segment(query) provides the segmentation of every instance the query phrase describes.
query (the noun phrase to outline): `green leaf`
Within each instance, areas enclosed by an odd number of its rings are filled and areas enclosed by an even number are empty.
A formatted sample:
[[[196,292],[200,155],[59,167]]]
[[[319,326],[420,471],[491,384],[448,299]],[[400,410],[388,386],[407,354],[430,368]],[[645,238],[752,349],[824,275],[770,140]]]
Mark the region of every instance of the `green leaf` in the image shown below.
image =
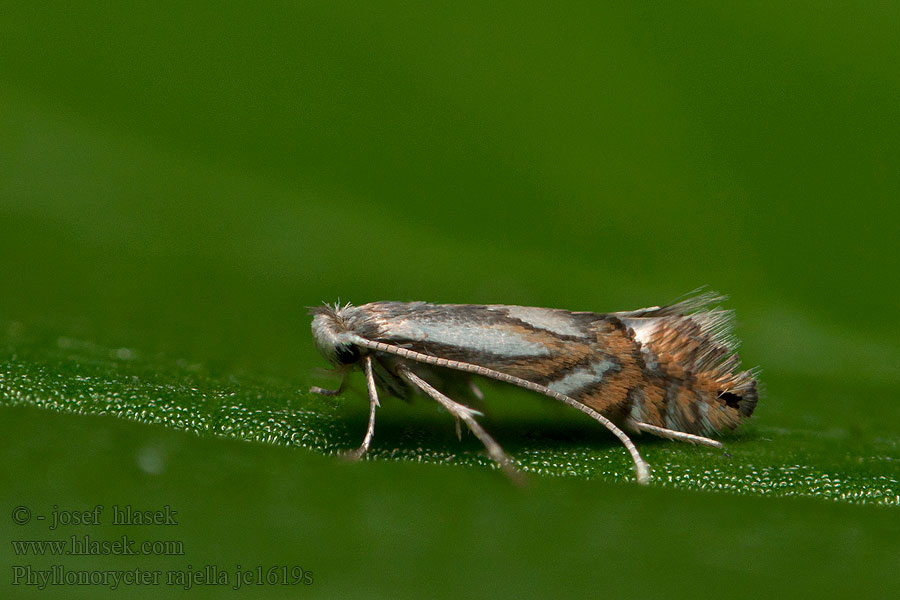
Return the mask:
[[[0,370],[0,396],[4,405],[25,405],[72,413],[112,415],[149,424],[159,424],[205,437],[218,436],[285,446],[295,446],[332,456],[357,446],[365,427],[366,402],[360,393],[348,393],[340,400],[308,394],[294,380],[235,372],[217,374],[200,364],[154,356],[133,348],[111,348],[75,338],[31,334],[19,323],[6,323],[9,357]],[[754,423],[726,439],[727,453],[649,438],[637,438],[654,471],[655,485],[776,496],[809,496],[859,503],[900,505],[900,485],[893,473],[898,447],[896,440],[874,438],[864,445],[858,432],[793,430]],[[634,480],[630,457],[610,435],[578,413],[520,393],[490,387],[485,424],[508,449],[520,470],[544,476],[577,477],[615,481]],[[452,419],[422,399],[413,408],[388,399],[377,423],[377,438],[369,459],[406,461],[496,468],[476,439],[456,440]]]

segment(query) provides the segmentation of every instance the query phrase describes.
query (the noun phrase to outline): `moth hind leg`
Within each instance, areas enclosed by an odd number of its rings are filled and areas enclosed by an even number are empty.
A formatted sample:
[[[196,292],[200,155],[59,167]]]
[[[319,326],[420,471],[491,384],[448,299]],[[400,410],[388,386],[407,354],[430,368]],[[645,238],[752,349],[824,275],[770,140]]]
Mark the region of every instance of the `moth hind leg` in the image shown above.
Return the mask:
[[[693,434],[665,428],[634,420],[630,420],[630,425],[639,431],[650,433],[657,436],[672,440],[708,446],[721,449],[723,447],[722,443],[717,440]]]
[[[514,466],[511,460],[502,448],[481,426],[473,417],[481,413],[449,398],[407,368],[401,366],[400,371],[408,381],[445,407],[458,421],[463,421],[476,437],[482,442],[492,459],[499,464],[506,474],[514,481],[518,483],[524,483],[523,475]]]

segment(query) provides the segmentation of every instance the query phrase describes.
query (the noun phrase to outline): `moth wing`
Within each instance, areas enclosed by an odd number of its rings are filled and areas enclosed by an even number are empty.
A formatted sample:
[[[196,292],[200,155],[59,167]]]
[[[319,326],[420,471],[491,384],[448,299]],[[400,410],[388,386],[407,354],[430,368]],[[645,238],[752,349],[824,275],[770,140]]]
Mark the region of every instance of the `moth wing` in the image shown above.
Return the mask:
[[[710,291],[694,295],[672,305],[621,312],[612,314],[632,330],[636,341],[640,342],[643,353],[654,361],[673,363],[688,372],[716,383],[720,395],[727,394],[743,416],[751,415],[758,400],[756,375],[755,371],[739,371],[740,360],[736,352],[739,341],[732,335],[734,312],[716,307],[726,296]]]

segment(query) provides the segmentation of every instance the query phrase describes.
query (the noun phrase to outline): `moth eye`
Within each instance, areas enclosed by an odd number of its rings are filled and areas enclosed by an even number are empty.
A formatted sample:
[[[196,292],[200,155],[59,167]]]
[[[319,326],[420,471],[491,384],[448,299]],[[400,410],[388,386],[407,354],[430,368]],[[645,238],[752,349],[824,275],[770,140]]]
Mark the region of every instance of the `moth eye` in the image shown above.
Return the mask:
[[[360,357],[359,349],[355,345],[349,344],[335,346],[335,357],[340,364],[352,364],[358,361]]]

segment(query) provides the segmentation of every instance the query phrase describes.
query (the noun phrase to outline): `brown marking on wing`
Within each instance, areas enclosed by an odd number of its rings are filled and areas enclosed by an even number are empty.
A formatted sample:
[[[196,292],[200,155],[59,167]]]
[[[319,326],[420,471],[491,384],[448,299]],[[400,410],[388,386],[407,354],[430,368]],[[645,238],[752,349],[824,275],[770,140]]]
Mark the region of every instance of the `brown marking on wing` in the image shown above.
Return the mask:
[[[541,344],[548,349],[548,355],[539,357],[516,357],[505,359],[501,357],[484,366],[543,385],[560,378],[573,369],[589,363],[595,353],[590,344],[560,338],[551,332],[522,325],[506,325],[514,332],[528,341]]]
[[[724,398],[720,397],[721,382],[704,374],[699,374],[696,382],[695,391],[698,401],[705,402],[708,406],[707,417],[712,427],[719,431],[736,428],[741,423],[741,415],[737,407],[728,406]]]
[[[653,370],[645,368],[642,377],[641,386],[646,399],[644,405],[641,420],[650,424],[695,434],[712,434],[709,428],[718,431],[736,428],[741,423],[741,412],[736,402],[731,407],[722,392],[744,383],[750,376],[749,372],[734,373],[729,370],[728,365],[712,370],[693,371],[685,367],[694,361],[702,349],[701,343],[687,335],[689,328],[682,324],[677,328],[661,325],[648,346],[657,361],[657,368]],[[707,404],[706,422],[702,419],[699,403]],[[668,407],[670,402],[676,403],[673,408]],[[666,419],[667,414],[672,415],[673,419]],[[694,327],[695,333],[699,333],[699,328]]]
[[[591,329],[595,337],[593,360],[609,360],[617,364],[619,368],[604,375],[600,383],[571,394],[575,399],[593,408],[613,420],[622,421],[627,416],[631,403],[629,392],[637,387],[642,378],[643,361],[640,355],[639,346],[621,323],[616,318],[608,318],[594,322]]]
[[[640,383],[644,396],[644,402],[642,408],[641,419],[645,422],[662,427],[665,427],[665,417],[666,405],[665,398],[666,394],[664,385],[661,378],[655,377],[651,379],[646,378]]]

